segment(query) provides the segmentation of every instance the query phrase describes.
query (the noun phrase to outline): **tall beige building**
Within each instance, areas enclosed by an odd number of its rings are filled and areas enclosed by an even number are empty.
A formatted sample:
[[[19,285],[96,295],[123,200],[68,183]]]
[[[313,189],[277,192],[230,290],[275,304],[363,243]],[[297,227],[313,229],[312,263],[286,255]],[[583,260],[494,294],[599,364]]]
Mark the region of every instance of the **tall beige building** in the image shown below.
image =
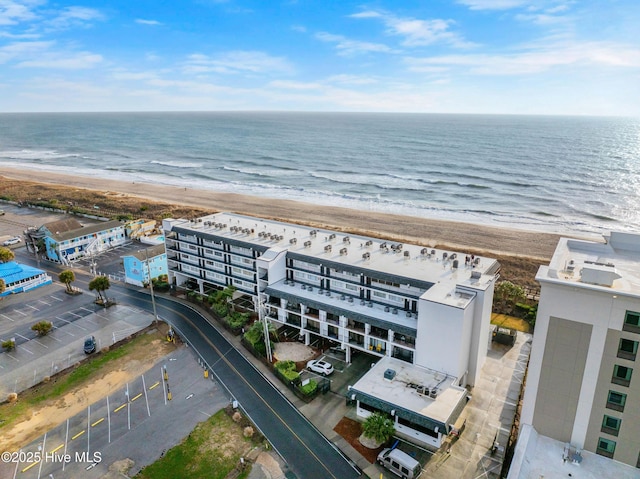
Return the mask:
[[[532,426],[539,434],[568,444],[568,450],[592,452],[640,469],[640,358],[638,354],[640,339],[640,234],[611,233],[604,243],[570,239],[561,239],[549,265],[541,267],[536,278],[541,283],[541,293],[520,423]]]

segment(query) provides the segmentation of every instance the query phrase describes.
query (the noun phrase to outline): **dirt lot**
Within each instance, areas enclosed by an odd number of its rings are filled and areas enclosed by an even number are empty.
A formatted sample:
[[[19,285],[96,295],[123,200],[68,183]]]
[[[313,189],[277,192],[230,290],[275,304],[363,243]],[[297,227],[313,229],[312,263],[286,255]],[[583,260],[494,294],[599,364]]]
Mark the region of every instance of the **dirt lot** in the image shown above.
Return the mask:
[[[154,332],[144,335],[126,355],[108,362],[101,367],[99,373],[84,383],[72,388],[62,396],[46,400],[26,409],[21,417],[13,421],[13,425],[0,426],[0,450],[16,450],[32,441],[57,425],[79,413],[91,404],[108,395],[110,391],[119,389],[150,368],[161,358],[175,350],[177,346],[165,340],[166,325],[162,324]],[[70,369],[62,373],[47,383],[42,383],[20,394],[17,401],[13,404],[7,403],[0,405],[0,419],[13,412],[11,410],[44,394],[71,373]]]

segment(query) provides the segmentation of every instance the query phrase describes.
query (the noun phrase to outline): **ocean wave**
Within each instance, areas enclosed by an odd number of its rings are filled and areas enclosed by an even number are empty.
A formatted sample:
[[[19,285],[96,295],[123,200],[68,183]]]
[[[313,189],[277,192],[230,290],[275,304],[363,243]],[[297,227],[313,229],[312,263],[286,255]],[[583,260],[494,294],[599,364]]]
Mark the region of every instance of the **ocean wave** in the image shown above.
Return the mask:
[[[0,158],[4,157],[11,160],[29,160],[33,161],[42,160],[54,160],[68,158],[81,158],[81,155],[73,153],[60,153],[55,150],[31,150],[25,149],[23,150],[16,150],[0,151]]]
[[[176,168],[202,168],[204,164],[200,163],[194,163],[174,161],[165,161],[153,160],[149,163],[154,164]]]

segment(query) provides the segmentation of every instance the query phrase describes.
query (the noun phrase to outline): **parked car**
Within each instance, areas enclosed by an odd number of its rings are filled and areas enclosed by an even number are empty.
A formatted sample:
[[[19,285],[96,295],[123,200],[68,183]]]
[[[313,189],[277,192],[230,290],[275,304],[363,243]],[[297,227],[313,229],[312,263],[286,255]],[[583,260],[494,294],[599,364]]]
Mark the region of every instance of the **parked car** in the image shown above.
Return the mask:
[[[18,237],[13,237],[3,242],[3,246],[8,246],[20,243],[21,241],[22,240]]]
[[[84,346],[84,350],[85,354],[90,354],[96,351],[96,341],[94,336],[90,336],[85,339]]]
[[[322,360],[312,360],[307,363],[307,369],[316,373],[326,376],[332,374],[334,370],[332,364]]]
[[[377,463],[403,479],[412,479],[417,478],[420,474],[422,469],[420,463],[406,453],[398,449],[392,449],[386,448],[377,456]]]

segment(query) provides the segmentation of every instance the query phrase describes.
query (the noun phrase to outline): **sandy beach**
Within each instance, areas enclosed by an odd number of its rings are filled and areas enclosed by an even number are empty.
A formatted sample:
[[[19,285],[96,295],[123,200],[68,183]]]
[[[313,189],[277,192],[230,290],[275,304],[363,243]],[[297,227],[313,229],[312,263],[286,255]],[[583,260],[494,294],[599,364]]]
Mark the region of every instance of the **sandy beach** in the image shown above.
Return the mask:
[[[63,186],[67,188],[86,189],[102,192],[118,193],[131,200],[141,198],[164,203],[184,205],[211,211],[226,211],[268,218],[297,222],[314,226],[330,228],[431,246],[443,246],[460,251],[482,251],[498,257],[505,255],[526,258],[530,262],[541,264],[546,262],[552,255],[558,240],[559,235],[507,228],[499,228],[473,224],[371,212],[364,212],[345,208],[321,206],[288,200],[270,199],[233,193],[226,193],[145,183],[108,180],[96,178],[29,170],[3,168],[2,173],[6,185],[10,179]]]

